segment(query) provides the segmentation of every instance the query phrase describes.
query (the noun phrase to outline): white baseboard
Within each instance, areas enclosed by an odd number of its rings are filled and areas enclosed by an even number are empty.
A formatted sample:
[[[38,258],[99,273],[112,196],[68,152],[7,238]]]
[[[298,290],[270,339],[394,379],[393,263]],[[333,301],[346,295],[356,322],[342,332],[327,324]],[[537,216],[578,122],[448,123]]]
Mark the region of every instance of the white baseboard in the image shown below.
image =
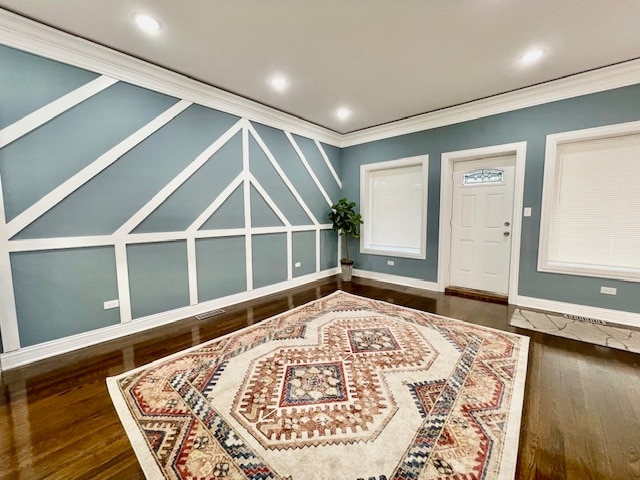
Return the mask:
[[[529,297],[517,295],[515,299],[515,304],[520,307],[530,308],[565,314],[569,314],[602,320],[609,323],[636,327],[640,327],[640,313],[636,313],[582,305]]]
[[[120,324],[51,341],[0,354],[0,372],[35,362],[40,360],[150,329],[212,310],[251,300],[325,278],[340,273],[340,268],[334,268],[276,284],[202,303],[136,319],[128,323]],[[514,303],[520,307],[584,316],[622,325],[640,327],[640,314],[542,299],[517,295]],[[432,291],[441,291],[437,283],[414,278],[364,270],[354,269],[353,275],[359,277]]]
[[[353,269],[353,275],[355,276],[399,285],[412,287],[432,291],[442,291],[437,282],[431,282],[420,279],[370,271],[358,269]]]
[[[194,305],[135,319],[128,323],[119,324],[39,344],[0,354],[0,371],[11,369],[75,350],[136,333],[187,318],[212,310],[251,300],[295,287],[340,273],[338,267],[276,284]]]

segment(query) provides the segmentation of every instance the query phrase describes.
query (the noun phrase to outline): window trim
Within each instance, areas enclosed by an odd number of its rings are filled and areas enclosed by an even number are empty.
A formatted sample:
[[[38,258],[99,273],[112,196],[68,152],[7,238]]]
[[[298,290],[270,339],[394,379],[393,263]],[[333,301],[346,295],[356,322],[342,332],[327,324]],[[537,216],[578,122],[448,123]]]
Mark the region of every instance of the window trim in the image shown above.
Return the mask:
[[[361,211],[364,223],[361,229],[360,246],[360,253],[365,254],[379,255],[415,259],[426,259],[427,219],[428,179],[429,155],[420,155],[393,160],[375,163],[361,165],[360,170],[360,199]],[[369,215],[371,209],[370,204],[370,176],[371,172],[396,168],[410,167],[419,165],[422,169],[423,187],[423,196],[421,216],[421,238],[419,251],[409,251],[404,249],[384,248],[373,248],[367,241],[368,233],[371,226],[369,222],[371,215]]]
[[[555,261],[549,260],[549,237],[553,200],[557,185],[555,174],[557,162],[558,146],[571,143],[635,134],[640,134],[640,121],[631,122],[547,135],[545,155],[539,241],[537,270],[543,272],[558,273],[636,282],[640,282],[640,269],[568,262]]]

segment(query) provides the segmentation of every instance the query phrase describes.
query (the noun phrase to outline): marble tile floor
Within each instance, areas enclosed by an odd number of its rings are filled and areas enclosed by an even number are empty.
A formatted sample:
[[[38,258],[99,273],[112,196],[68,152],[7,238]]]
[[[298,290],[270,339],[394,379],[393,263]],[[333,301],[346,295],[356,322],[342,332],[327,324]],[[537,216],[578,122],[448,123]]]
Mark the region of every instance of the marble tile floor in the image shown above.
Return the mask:
[[[636,353],[640,353],[640,328],[628,327],[598,320],[585,319],[581,317],[516,308],[510,320],[511,326],[586,342]]]

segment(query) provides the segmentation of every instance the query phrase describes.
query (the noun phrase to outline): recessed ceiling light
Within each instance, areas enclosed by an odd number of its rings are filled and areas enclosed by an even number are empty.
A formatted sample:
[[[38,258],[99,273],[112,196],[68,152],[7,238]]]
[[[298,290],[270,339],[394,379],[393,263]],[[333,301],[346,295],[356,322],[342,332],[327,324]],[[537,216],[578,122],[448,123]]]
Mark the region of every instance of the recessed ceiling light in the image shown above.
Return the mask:
[[[289,85],[289,81],[283,76],[278,75],[270,78],[269,83],[273,89],[280,92],[285,90],[288,86]]]
[[[137,14],[134,18],[135,22],[140,29],[146,33],[153,34],[157,33],[160,29],[160,23],[154,18],[148,15],[144,14]]]
[[[520,58],[521,61],[525,63],[532,63],[540,59],[544,54],[544,50],[540,49],[533,49],[523,54]]]
[[[344,108],[339,108],[336,112],[336,116],[341,120],[345,120],[349,118],[351,116],[351,112],[349,109],[342,107]]]

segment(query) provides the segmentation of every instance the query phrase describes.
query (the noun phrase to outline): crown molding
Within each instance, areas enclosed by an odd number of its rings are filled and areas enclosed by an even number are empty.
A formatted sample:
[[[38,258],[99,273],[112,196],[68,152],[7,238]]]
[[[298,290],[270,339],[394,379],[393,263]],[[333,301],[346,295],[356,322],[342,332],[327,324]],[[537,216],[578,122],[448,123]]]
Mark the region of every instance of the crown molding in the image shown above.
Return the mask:
[[[39,23],[0,8],[0,43],[24,51],[95,72],[162,93],[228,113],[339,147],[341,146],[341,134],[272,108],[192,79],[180,74]]]
[[[341,134],[264,105],[192,79],[177,73],[25,18],[0,8],[0,43],[12,47],[131,83],[205,106],[219,110],[342,148],[458,123],[538,105],[640,83],[640,59],[630,61],[566,77],[556,80],[479,100],[346,134]]]
[[[415,116],[410,118],[342,135],[342,148],[449,125],[552,102],[627,86],[640,83],[640,59],[638,59],[566,77],[556,80],[456,106]]]

